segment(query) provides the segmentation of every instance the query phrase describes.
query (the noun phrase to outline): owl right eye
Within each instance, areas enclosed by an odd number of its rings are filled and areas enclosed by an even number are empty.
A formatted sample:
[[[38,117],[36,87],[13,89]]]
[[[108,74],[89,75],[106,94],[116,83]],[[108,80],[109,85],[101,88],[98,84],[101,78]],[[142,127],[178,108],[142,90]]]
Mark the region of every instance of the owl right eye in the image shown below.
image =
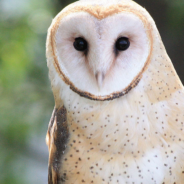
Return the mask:
[[[115,45],[117,50],[122,51],[124,51],[128,49],[130,45],[130,42],[128,38],[126,37],[121,37],[116,41],[116,45]]]
[[[87,41],[84,39],[80,37],[76,38],[75,39],[75,40],[73,44],[74,48],[79,51],[86,51],[88,47]]]

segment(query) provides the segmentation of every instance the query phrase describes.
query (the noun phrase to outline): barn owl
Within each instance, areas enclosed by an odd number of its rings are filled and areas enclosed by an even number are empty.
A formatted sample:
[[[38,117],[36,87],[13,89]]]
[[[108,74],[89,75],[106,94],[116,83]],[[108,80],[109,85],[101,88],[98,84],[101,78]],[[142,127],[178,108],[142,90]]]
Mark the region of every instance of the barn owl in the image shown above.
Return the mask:
[[[49,175],[48,180],[49,184],[143,184],[184,184],[184,88],[167,54],[154,21],[146,10],[136,3],[130,0],[80,0],[64,8],[53,20],[48,32],[46,48],[47,61],[51,83],[55,101],[55,107],[50,121],[46,139],[49,150]]]

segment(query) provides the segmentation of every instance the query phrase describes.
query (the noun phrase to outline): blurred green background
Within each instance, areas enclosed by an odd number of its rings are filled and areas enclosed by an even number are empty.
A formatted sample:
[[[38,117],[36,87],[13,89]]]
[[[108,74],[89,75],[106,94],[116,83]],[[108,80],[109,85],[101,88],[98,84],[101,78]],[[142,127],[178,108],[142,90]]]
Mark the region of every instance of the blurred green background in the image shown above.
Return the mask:
[[[70,0],[61,1],[57,0],[0,0],[0,184],[43,184],[47,183],[47,167],[48,153],[45,141],[45,137],[49,120],[54,106],[54,102],[48,78],[48,72],[46,64],[45,51],[45,43],[47,30],[53,17],[65,6],[74,1]],[[153,17],[157,25],[168,53],[182,81],[184,81],[184,0],[177,0],[173,1],[169,0],[137,0],[137,2],[147,9]]]

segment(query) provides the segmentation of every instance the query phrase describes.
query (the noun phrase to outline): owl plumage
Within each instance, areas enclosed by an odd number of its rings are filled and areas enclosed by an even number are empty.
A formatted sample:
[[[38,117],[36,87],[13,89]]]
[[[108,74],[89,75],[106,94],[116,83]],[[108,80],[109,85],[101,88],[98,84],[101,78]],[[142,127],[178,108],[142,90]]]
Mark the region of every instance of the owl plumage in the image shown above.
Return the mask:
[[[93,0],[82,0],[68,6],[59,13],[53,21],[49,29],[47,39],[47,59],[50,79],[55,100],[55,108],[49,126],[47,137],[47,142],[49,149],[49,184],[80,184],[84,183],[107,184],[182,184],[184,179],[184,88],[167,54],[153,19],[146,10],[131,0]]]

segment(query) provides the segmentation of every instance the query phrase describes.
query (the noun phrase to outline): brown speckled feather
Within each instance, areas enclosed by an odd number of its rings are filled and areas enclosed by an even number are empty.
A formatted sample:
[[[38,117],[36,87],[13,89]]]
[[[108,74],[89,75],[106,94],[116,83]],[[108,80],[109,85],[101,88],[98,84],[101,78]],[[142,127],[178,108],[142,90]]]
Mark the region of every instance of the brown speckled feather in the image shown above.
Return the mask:
[[[67,124],[66,114],[66,110],[64,106],[59,109],[54,108],[54,109],[49,125],[47,135],[47,142],[49,149],[49,158],[48,177],[48,184],[57,184],[60,182],[64,181],[66,176],[61,176],[59,172],[60,168],[61,168],[62,156],[64,155],[66,147],[66,144],[68,140],[69,134]]]

